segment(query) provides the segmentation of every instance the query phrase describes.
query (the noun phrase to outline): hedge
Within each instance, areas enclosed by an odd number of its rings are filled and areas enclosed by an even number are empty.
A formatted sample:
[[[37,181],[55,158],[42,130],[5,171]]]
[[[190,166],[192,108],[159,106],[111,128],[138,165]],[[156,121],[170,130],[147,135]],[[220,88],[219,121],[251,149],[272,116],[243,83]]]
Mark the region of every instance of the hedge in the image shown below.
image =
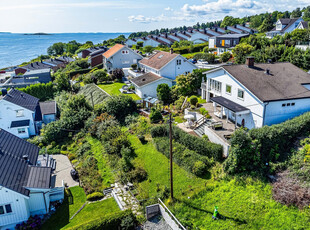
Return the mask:
[[[38,98],[41,100],[39,101],[44,101],[55,98],[54,97],[55,92],[56,94],[56,89],[51,81],[48,83],[41,83],[33,84],[24,88],[18,88],[18,90],[33,96]]]
[[[221,145],[210,142],[207,141],[203,139],[189,134],[180,129],[180,128],[173,126],[173,137],[175,141],[183,145],[189,149],[190,150],[194,151],[199,154],[211,158],[215,158],[213,159],[219,161],[223,159],[223,148]],[[169,130],[169,126],[167,125],[162,125],[154,127],[151,130],[151,136],[154,138],[159,137],[168,136]]]
[[[271,172],[270,163],[274,163],[285,160],[286,153],[289,152],[294,143],[298,137],[306,135],[310,130],[310,114],[309,112],[282,123],[270,126],[265,126],[261,128],[253,129],[248,132],[242,131],[234,133],[231,140],[231,145],[232,143],[230,154],[225,164],[226,171],[232,174],[244,172],[248,172],[259,171],[265,174]],[[245,154],[248,156],[246,160],[244,158]]]
[[[184,168],[188,171],[198,176],[204,176],[208,169],[209,168],[214,164],[213,160],[208,158],[208,157],[200,155],[194,151],[190,150],[180,143],[174,142],[173,145],[173,159],[175,163]],[[169,143],[170,143],[169,139],[166,137],[156,137],[158,138],[153,138],[153,141],[157,150],[162,153],[167,157],[169,158],[170,154],[170,147]]]
[[[102,199],[104,197],[103,193],[99,192],[95,192],[93,193],[92,193],[88,195],[87,196],[87,200],[90,201],[94,201]]]
[[[185,54],[193,52],[202,52],[204,47],[205,47],[209,44],[205,43],[200,44],[194,45],[194,48],[193,46],[191,51],[190,49],[192,48],[189,46],[179,48],[175,48],[172,50],[176,53],[181,54]]]
[[[69,228],[71,230],[119,230],[123,220],[126,218],[131,218],[135,221],[136,220],[131,210],[127,210],[125,211],[119,212],[108,215],[82,224]],[[135,226],[126,226],[127,228],[125,229],[129,230],[133,230]]]
[[[90,68],[88,69],[83,69],[72,71],[68,73],[70,77],[70,78],[78,74],[84,74],[88,73],[93,69]]]

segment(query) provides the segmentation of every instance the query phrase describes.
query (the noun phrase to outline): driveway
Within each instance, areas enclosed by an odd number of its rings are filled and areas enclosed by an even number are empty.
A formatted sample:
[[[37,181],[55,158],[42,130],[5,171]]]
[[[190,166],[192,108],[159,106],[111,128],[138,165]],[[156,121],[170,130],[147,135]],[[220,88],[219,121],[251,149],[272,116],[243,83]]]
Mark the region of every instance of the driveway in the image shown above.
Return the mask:
[[[54,183],[54,187],[62,187],[62,181],[68,185],[70,187],[78,186],[80,184],[79,183],[73,180],[70,174],[70,172],[73,168],[67,156],[65,155],[55,155],[51,156],[56,160],[56,168],[53,174],[52,183]]]

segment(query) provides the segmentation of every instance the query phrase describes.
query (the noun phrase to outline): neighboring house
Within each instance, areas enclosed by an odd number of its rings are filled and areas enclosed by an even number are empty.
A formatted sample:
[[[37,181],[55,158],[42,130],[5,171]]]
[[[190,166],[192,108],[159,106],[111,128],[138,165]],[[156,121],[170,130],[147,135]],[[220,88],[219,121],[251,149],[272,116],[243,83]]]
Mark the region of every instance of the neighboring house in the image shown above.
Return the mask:
[[[25,74],[21,75],[14,76],[11,81],[12,84],[23,84],[28,85],[38,83],[47,83],[51,81],[52,80],[51,77],[50,69],[41,69],[39,70],[27,71]]]
[[[211,37],[215,35],[209,34],[207,30],[202,31],[204,32],[200,31],[195,31],[192,35],[190,39],[190,41],[191,41],[195,44],[199,44],[204,43],[208,41],[209,41],[210,36]]]
[[[42,116],[42,120],[44,124],[47,124],[56,120],[57,109],[56,102],[54,101],[48,101],[46,102],[39,102],[39,104]]]
[[[103,61],[104,67],[109,71],[107,72],[111,72],[115,69],[129,68],[132,64],[138,64],[138,61],[142,59],[143,57],[139,54],[128,47],[124,45],[118,44],[117,44],[110,48],[109,50],[102,54],[103,56]]]
[[[299,40],[295,46],[295,48],[300,49],[304,51],[307,51],[305,50],[310,49],[310,41],[306,42],[301,42]]]
[[[22,92],[15,89],[11,89],[7,94],[5,90],[2,93],[2,98],[0,101],[0,128],[9,132],[21,138],[28,138],[31,136],[37,135],[42,125],[42,115],[40,106],[39,99],[28,94]]]
[[[52,67],[53,66],[43,63],[43,61],[40,62],[37,62],[31,63],[27,65],[20,67],[19,67],[15,69],[15,74],[17,75],[19,74],[23,74],[27,72],[27,71],[38,70],[47,69],[51,69]]]
[[[160,40],[159,40],[157,36],[149,35],[148,38],[148,40],[145,40],[143,44],[143,47],[148,46],[156,47],[164,43]]]
[[[79,58],[85,58],[89,56],[90,54],[94,52],[102,49],[106,50],[108,49],[104,46],[99,46],[101,47],[93,47],[83,50],[77,54]]]
[[[50,209],[50,202],[64,199],[64,187],[55,187],[52,178],[52,172],[55,168],[55,162],[51,159],[43,166],[37,166],[40,148],[24,140],[19,138],[0,128],[0,230],[11,229],[15,229],[15,226],[23,221],[27,221],[30,216],[35,215],[41,215],[49,213]]]
[[[134,39],[127,39],[127,42],[126,40],[125,45],[129,46],[127,47],[132,47],[132,46],[137,44],[137,41]]]
[[[185,58],[179,54],[173,53],[173,51],[169,52],[160,51],[156,51],[153,55],[143,59],[138,63],[144,74],[131,80],[134,85],[136,89],[136,93],[142,98],[149,97],[156,97],[156,90],[158,85],[164,83],[169,84],[167,85],[172,86],[174,81],[178,75],[191,73],[195,69],[197,69],[197,67]]]
[[[285,34],[286,33],[292,32],[294,30],[299,26],[300,22],[303,22],[303,20],[300,16],[300,18],[296,18],[292,19],[288,18],[280,19],[276,22],[276,26],[270,31],[266,33],[266,37],[269,38],[273,38],[274,36],[281,35],[281,36]]]
[[[301,21],[298,25],[296,29],[308,29],[309,27],[309,22]]]
[[[94,67],[103,63],[103,55],[101,55],[109,49],[107,48],[102,48],[98,50],[91,53],[90,54],[89,56],[91,67]]]
[[[225,52],[229,51],[238,44],[239,44],[241,39],[250,35],[248,34],[225,34],[223,35],[222,35],[210,38],[209,43],[209,48],[215,48],[217,49],[216,54],[219,55],[220,55]]]
[[[234,122],[238,125],[243,126],[249,129],[261,127],[265,125],[271,125],[280,123],[310,111],[310,75],[297,67],[290,63],[258,64],[254,64],[254,57],[248,57],[245,65],[228,65],[205,72],[207,81],[202,83],[202,98],[207,100],[207,102],[213,102],[215,107],[218,106],[221,108],[221,115]]]

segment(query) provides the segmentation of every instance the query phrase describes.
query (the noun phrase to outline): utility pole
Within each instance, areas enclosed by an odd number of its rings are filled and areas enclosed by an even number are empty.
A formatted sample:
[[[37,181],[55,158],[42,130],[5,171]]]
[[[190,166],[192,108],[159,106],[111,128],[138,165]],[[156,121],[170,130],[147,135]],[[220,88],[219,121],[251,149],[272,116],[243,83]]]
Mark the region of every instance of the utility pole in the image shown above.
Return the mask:
[[[93,108],[94,110],[94,105],[93,96],[93,92],[90,92],[91,96],[91,99]]]
[[[170,112],[169,123],[169,130],[170,146],[170,181],[171,197],[172,201],[174,199],[173,190],[173,159],[172,142],[172,116]]]

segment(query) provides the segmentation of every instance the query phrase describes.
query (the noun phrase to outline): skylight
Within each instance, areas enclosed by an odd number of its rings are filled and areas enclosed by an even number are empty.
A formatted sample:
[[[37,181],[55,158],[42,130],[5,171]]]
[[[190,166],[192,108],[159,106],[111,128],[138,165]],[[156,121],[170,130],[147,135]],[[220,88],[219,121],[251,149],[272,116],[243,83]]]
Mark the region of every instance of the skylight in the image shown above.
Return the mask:
[[[161,59],[164,55],[161,55],[157,58]]]

